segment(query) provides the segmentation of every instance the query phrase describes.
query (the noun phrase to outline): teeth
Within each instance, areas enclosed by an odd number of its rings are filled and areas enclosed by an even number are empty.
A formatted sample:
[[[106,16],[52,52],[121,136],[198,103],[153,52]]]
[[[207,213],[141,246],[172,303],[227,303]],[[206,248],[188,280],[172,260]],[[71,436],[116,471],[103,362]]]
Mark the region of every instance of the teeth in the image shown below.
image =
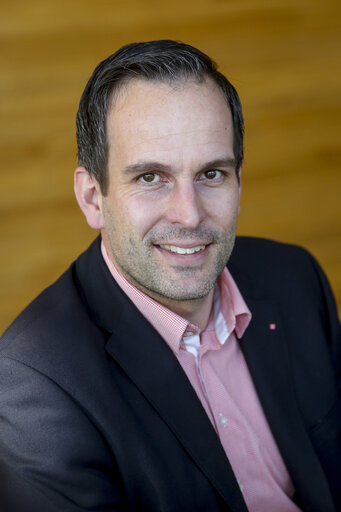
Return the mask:
[[[174,253],[181,254],[193,254],[202,250],[205,249],[205,245],[198,246],[190,248],[176,247],[178,246],[168,245],[160,245],[161,248],[166,249]]]

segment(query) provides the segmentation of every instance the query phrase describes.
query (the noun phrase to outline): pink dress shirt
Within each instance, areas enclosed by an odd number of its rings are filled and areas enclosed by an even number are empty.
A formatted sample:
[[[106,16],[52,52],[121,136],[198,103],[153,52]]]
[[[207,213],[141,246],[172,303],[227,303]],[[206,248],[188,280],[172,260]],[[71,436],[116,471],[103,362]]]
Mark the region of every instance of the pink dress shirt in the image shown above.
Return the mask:
[[[114,279],[139,310],[168,344],[177,358],[196,392],[219,438],[237,479],[249,512],[296,512],[300,510],[291,499],[294,493],[293,485],[265,418],[264,414],[237,339],[242,337],[251,319],[251,315],[232,277],[226,268],[219,278],[214,291],[213,305],[207,327],[202,331],[197,327],[152,299],[128,282],[112,263],[102,242],[101,248],[104,259]]]

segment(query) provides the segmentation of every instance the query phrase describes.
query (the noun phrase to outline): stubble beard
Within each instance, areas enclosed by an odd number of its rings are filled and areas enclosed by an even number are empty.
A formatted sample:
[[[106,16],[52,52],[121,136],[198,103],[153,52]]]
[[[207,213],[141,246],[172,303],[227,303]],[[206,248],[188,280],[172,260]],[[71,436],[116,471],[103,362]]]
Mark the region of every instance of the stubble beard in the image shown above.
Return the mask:
[[[142,241],[135,237],[120,237],[120,244],[117,244],[118,234],[111,219],[110,225],[106,229],[114,262],[126,279],[142,291],[156,300],[177,301],[199,301],[205,298],[213,288],[217,280],[227,263],[234,245],[236,229],[236,219],[232,224],[227,232],[222,232],[205,229],[185,230],[171,227],[161,232],[149,231]],[[169,272],[158,261],[153,252],[157,250],[154,245],[154,240],[159,244],[172,240],[190,241],[191,239],[207,241],[211,240],[212,246],[209,250],[217,250],[214,260],[210,262],[210,270],[207,265],[189,266],[171,266]]]

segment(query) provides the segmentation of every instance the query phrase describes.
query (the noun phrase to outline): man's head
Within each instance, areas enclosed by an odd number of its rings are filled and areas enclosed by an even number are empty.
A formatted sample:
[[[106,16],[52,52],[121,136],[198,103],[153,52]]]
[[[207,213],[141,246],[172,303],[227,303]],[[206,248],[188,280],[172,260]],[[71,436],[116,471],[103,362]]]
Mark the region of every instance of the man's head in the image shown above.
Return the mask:
[[[98,67],[85,90],[78,115],[78,134],[80,143],[80,165],[75,172],[75,188],[77,199],[91,227],[100,229],[105,246],[113,262],[129,281],[143,291],[174,310],[179,311],[178,304],[193,304],[208,297],[229,257],[234,243],[240,196],[239,172],[242,159],[242,117],[239,100],[233,88],[215,69],[209,58],[186,45],[165,41],[125,47]],[[99,152],[99,140],[106,141],[101,156],[104,167],[93,168]],[[107,87],[113,80],[115,89]],[[149,64],[143,64],[146,53]],[[99,92],[103,86],[108,93]]]
[[[108,170],[107,166],[108,146],[106,123],[108,109],[111,101],[123,85],[134,79],[142,79],[158,83],[167,83],[176,86],[177,83],[187,79],[199,83],[203,82],[205,78],[210,77],[220,88],[230,109],[232,115],[234,138],[234,153],[237,173],[243,161],[243,137],[244,125],[241,106],[237,92],[225,76],[218,71],[216,63],[209,57],[196,48],[186,44],[169,40],[161,40],[139,43],[133,43],[125,46],[99,64],[94,71],[84,90],[81,98],[76,122],[77,126],[78,160],[80,166],[84,166],[96,179],[100,185],[102,193],[106,195],[108,182]]]

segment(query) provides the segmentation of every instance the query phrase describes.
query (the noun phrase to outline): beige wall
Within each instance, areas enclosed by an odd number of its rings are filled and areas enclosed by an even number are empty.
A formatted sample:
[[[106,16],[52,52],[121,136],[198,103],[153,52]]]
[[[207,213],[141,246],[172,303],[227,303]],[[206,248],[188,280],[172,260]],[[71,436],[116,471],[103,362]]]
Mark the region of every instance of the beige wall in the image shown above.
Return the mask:
[[[86,225],[73,197],[72,176],[76,161],[74,119],[80,94],[95,65],[123,44],[134,41],[161,38],[179,39],[199,47],[217,60],[221,67],[237,88],[243,101],[246,121],[246,158],[243,170],[243,198],[239,232],[294,242],[305,246],[317,256],[328,274],[341,308],[341,204],[340,200],[341,70],[341,3],[331,0],[175,0],[170,2],[131,0],[120,1],[10,0],[0,6],[1,73],[0,116],[1,193],[0,198],[0,332],[4,329],[29,300],[59,275],[95,235]]]

